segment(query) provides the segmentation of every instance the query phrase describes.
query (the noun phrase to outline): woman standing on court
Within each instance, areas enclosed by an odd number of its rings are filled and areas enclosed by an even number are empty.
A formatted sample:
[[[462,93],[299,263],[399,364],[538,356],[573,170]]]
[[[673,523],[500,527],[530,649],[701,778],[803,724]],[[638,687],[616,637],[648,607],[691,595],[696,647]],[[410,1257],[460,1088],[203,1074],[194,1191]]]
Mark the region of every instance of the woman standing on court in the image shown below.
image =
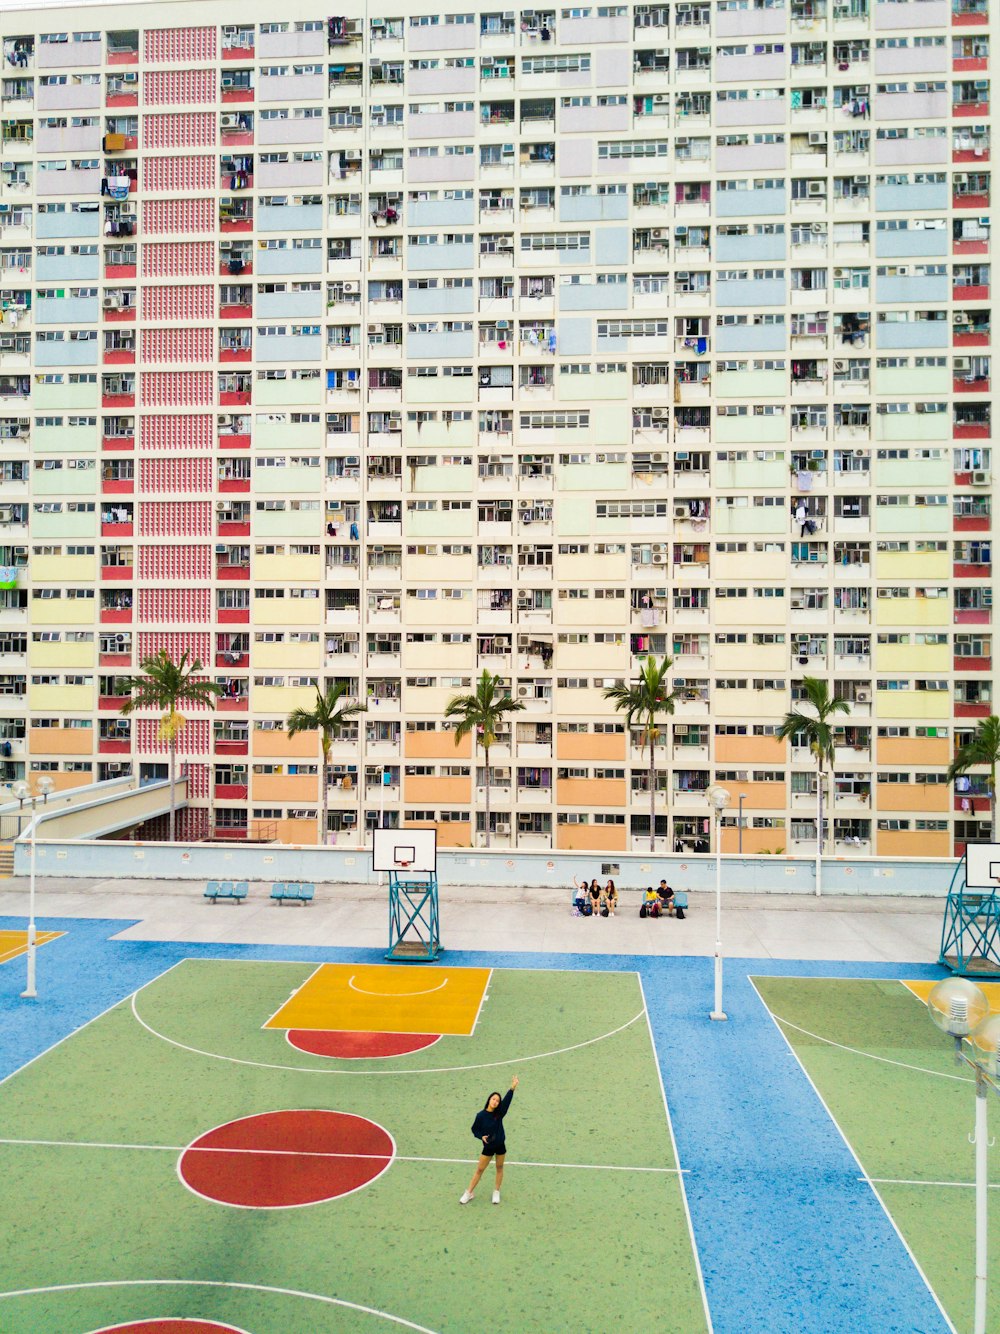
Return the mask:
[[[482,1141],[482,1148],[476,1168],[469,1186],[460,1198],[460,1204],[467,1204],[472,1200],[474,1191],[489,1163],[491,1156],[495,1162],[495,1186],[492,1197],[493,1204],[499,1204],[506,1149],[504,1125],[504,1119],[519,1081],[516,1075],[512,1079],[510,1088],[503,1098],[496,1090],[489,1095],[483,1109],[477,1114],[472,1127],[472,1134]]]

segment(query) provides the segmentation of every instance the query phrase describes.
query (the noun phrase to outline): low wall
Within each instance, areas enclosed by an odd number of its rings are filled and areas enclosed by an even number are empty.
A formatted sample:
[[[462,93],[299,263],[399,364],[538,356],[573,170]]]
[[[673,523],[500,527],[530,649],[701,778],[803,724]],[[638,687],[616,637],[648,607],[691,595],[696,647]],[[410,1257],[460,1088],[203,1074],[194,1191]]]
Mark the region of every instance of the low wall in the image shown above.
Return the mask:
[[[303,880],[321,883],[378,884],[369,849],[319,846],[184,844],[39,839],[36,846],[37,874],[103,880],[204,881],[210,879]],[[636,889],[666,877],[676,890],[709,891],[715,888],[715,858],[711,854],[652,857],[634,853],[581,853],[438,850],[439,883],[505,888],[553,886],[569,890],[573,880],[613,877],[620,888]],[[928,897],[945,897],[955,868],[953,861],[913,858],[860,858],[824,859],[823,890],[826,894]],[[814,894],[815,860],[790,856],[737,856],[722,856],[722,883],[726,892]],[[15,845],[15,875],[28,875],[30,850],[26,842]]]

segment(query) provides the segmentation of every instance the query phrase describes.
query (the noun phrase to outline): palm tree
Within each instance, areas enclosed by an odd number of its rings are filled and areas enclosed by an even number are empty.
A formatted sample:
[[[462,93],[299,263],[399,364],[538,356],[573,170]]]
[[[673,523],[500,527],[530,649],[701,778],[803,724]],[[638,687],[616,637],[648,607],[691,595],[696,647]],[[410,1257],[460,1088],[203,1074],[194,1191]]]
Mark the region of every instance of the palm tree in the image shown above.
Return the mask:
[[[287,735],[292,737],[301,732],[315,731],[319,733],[322,755],[321,791],[322,819],[319,842],[325,847],[326,842],[328,818],[328,786],[330,755],[333,740],[339,735],[347,719],[366,711],[366,706],[358,703],[341,705],[340,701],[349,689],[347,682],[341,681],[327,687],[325,693],[316,686],[316,700],[312,708],[297,708],[290,713],[286,721]]]
[[[650,840],[650,852],[655,851],[655,802],[656,788],[655,743],[660,731],[656,721],[659,715],[673,715],[676,701],[681,692],[680,688],[669,691],[668,673],[674,661],[666,656],[658,664],[653,656],[649,655],[638,678],[633,684],[610,687],[603,691],[604,697],[614,701],[616,710],[624,713],[629,731],[637,720],[642,728],[642,747],[649,746]]]
[[[187,649],[183,652],[179,661],[175,663],[165,649],[160,649],[157,653],[139,663],[142,675],[127,678],[124,683],[130,694],[120,706],[120,713],[128,715],[139,709],[160,709],[162,714],[158,734],[169,746],[170,805],[169,838],[174,843],[176,832],[176,817],[174,789],[177,739],[187,719],[178,711],[179,705],[214,708],[214,699],[222,693],[222,686],[199,675],[204,669],[198,657],[190,661]]]
[[[990,787],[991,842],[997,842],[997,820],[996,775],[997,765],[1000,760],[1000,716],[991,715],[979,722],[971,738],[959,749],[947,770],[947,779],[950,784],[958,776],[967,772],[972,767],[985,765],[989,767]]]
[[[474,732],[477,742],[483,747],[485,764],[485,847],[490,847],[491,838],[490,819],[490,748],[496,743],[501,723],[507,714],[524,710],[523,703],[513,700],[508,693],[497,693],[505,688],[501,686],[501,678],[484,669],[472,694],[454,696],[447,704],[444,713],[445,718],[459,718],[454,737],[456,747],[464,737]],[[471,843],[475,846],[475,831],[473,827]]]
[[[815,716],[794,710],[786,714],[777,732],[778,739],[784,740],[802,734],[817,763],[817,857],[816,894],[821,892],[821,859],[824,849],[823,800],[823,783],[827,765],[832,767],[834,759],[834,742],[833,729],[830,719],[836,714],[850,712],[849,701],[835,695],[831,696],[826,682],[818,678],[806,676],[802,682],[804,700],[815,712]]]

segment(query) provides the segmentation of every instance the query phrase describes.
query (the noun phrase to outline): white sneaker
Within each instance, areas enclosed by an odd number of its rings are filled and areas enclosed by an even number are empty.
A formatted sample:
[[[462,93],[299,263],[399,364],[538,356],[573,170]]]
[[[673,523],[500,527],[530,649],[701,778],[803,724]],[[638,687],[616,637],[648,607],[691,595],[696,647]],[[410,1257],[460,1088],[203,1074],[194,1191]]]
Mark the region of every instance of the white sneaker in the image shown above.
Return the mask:
[[[472,1193],[470,1191],[466,1190],[460,1198],[460,1204],[464,1205],[472,1201],[473,1197]]]
[[[494,1190],[492,1194],[492,1203],[496,1205],[500,1203],[500,1190]]]

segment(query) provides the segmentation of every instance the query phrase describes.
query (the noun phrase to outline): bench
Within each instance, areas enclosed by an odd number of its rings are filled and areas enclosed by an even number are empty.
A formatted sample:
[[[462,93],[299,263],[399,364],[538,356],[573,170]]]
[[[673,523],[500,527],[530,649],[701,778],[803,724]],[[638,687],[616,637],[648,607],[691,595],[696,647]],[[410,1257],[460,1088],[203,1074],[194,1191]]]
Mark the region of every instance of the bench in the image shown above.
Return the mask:
[[[270,897],[281,905],[285,902],[301,902],[304,906],[313,900],[315,892],[315,885],[307,882],[274,882]]]
[[[247,897],[249,885],[248,881],[209,881],[204,892],[204,897],[213,903],[220,899],[228,899],[233,901],[238,905]]]
[[[675,915],[678,908],[686,913],[688,908],[688,898],[686,892],[675,892],[667,910],[669,915]]]

